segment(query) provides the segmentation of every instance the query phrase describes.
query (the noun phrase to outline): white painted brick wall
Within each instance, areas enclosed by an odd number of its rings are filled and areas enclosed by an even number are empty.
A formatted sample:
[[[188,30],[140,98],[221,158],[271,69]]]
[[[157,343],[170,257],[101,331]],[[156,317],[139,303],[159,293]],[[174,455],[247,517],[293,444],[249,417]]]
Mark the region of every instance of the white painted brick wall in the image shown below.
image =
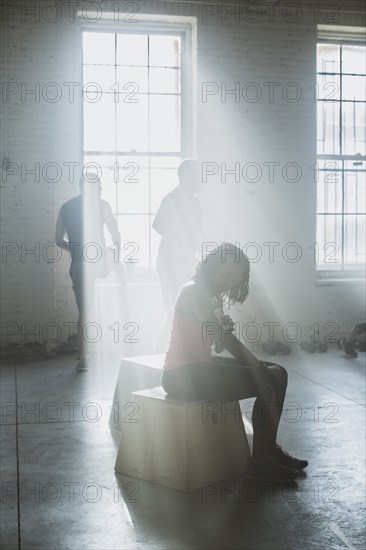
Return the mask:
[[[199,157],[202,161],[235,162],[296,161],[303,167],[303,178],[297,183],[277,182],[208,184],[203,192],[207,240],[260,241],[299,242],[305,251],[315,239],[315,187],[310,167],[315,161],[315,105],[310,87],[315,81],[316,26],[312,9],[306,10],[307,3],[301,3],[303,16],[297,23],[290,23],[279,16],[270,24],[265,16],[257,23],[221,21],[210,18],[206,24],[202,20],[202,5],[158,2],[137,2],[140,12],[197,16],[198,20],[198,134]],[[257,274],[264,286],[254,284],[248,310],[241,316],[254,318],[258,309],[261,320],[275,317],[297,321],[305,325],[315,321],[337,320],[343,330],[363,316],[362,287],[315,287],[315,265],[308,254],[297,264],[280,263],[258,265]],[[2,157],[19,166],[23,161],[29,168],[36,163],[80,161],[80,101],[70,104],[64,96],[58,103],[36,102],[30,97],[24,103],[18,93],[2,103]],[[67,13],[57,24],[42,20],[38,24],[29,15],[23,23],[18,16],[11,16],[5,21],[3,12],[4,50],[2,72],[7,82],[24,83],[30,88],[39,83],[79,81],[78,34],[77,24],[68,22]],[[57,264],[47,263],[43,258],[37,263],[29,255],[24,263],[19,252],[2,262],[2,285],[1,310],[2,322],[27,324],[72,321],[76,319],[76,309],[68,273],[69,263],[66,254]],[[25,243],[29,248],[40,242],[41,247],[53,240],[56,215],[61,204],[78,192],[77,183],[69,183],[65,177],[55,184],[34,181],[30,174],[23,183],[18,173],[2,182],[1,226],[3,243]],[[304,93],[297,103],[288,103],[277,93],[275,103],[241,101],[237,104],[229,95],[226,102],[221,102],[218,95],[203,103],[200,97],[202,82],[225,82],[228,88],[250,82],[279,82],[282,86],[295,81]],[[346,25],[361,25],[363,2],[340,2],[337,21]],[[210,219],[211,207],[220,198],[221,210],[214,219]],[[277,304],[272,310],[268,305],[272,299]]]

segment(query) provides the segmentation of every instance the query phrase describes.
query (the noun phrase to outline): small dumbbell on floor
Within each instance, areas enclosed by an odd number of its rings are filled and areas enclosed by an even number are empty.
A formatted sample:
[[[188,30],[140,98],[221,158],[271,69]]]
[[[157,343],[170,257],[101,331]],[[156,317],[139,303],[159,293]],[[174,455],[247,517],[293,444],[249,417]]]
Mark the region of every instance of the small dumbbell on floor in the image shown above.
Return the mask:
[[[361,352],[365,352],[366,350],[366,343],[358,340],[355,340],[355,347]],[[338,339],[336,343],[338,349],[342,349],[341,340],[342,339]]]
[[[316,353],[314,352],[326,353],[328,350],[328,344],[327,344],[323,342],[318,343],[305,341],[300,342],[300,347],[303,351],[307,351],[309,353]]]
[[[277,342],[266,342],[261,345],[263,351],[271,355],[275,355],[279,354],[282,355],[287,355],[291,353],[291,347],[283,342]]]

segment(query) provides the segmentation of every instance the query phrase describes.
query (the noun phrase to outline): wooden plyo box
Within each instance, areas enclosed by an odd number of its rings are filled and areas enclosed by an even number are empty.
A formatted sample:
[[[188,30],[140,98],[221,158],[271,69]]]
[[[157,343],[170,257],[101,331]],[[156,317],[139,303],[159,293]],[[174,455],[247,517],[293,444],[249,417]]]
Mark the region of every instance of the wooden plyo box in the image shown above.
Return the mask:
[[[115,467],[116,472],[132,476],[182,491],[193,491],[201,488],[206,483],[216,482],[244,472],[250,453],[240,409],[239,403],[184,402],[169,398],[161,386],[146,390],[133,392],[130,397],[130,402],[134,404],[135,412],[124,425]]]
[[[134,357],[126,357],[121,360],[118,378],[116,384],[109,422],[110,427],[121,432],[125,427],[126,422],[128,422],[131,414],[133,414],[133,406],[129,405],[132,392],[134,392],[158,386],[160,385],[163,371],[164,354],[154,354]]]

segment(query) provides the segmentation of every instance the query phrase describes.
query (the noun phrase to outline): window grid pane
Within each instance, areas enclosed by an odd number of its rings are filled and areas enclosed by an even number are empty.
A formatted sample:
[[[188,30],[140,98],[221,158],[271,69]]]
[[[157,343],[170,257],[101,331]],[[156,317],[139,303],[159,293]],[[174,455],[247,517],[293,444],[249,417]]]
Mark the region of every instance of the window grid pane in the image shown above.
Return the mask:
[[[335,270],[345,272],[362,268],[365,263],[365,208],[366,139],[365,120],[366,107],[365,90],[366,86],[365,63],[366,47],[358,45],[349,45],[330,43],[319,43],[317,49],[317,100],[317,149],[319,170],[317,188],[317,239],[319,250],[318,269],[330,271]]]
[[[117,217],[121,233],[122,243],[140,240],[137,265],[145,267],[155,264],[158,242],[151,230],[151,221],[163,197],[177,185],[177,168],[182,157],[181,148],[181,35],[83,32],[83,88],[87,89],[84,95],[84,165],[90,163],[97,167],[102,179],[102,197],[110,203]]]

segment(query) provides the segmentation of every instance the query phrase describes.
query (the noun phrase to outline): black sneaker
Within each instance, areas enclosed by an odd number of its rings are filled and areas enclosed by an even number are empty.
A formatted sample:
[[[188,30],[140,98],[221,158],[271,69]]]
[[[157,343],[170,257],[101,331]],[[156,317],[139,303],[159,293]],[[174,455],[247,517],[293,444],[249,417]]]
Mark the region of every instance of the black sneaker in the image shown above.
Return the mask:
[[[282,450],[280,446],[276,444],[275,451],[273,455],[272,455],[276,462],[288,468],[293,469],[300,471],[308,466],[308,461],[304,460],[296,459],[298,458],[293,457],[286,452]]]
[[[252,459],[249,462],[245,474],[245,476],[251,479],[259,481],[264,481],[280,483],[286,483],[294,480],[298,476],[300,472],[296,470],[287,468],[275,461],[273,457],[268,457],[263,461],[256,461]]]
[[[344,338],[342,338],[340,342],[342,348],[347,356],[354,358],[357,358],[358,356],[357,351],[356,353],[354,343],[349,342]]]

